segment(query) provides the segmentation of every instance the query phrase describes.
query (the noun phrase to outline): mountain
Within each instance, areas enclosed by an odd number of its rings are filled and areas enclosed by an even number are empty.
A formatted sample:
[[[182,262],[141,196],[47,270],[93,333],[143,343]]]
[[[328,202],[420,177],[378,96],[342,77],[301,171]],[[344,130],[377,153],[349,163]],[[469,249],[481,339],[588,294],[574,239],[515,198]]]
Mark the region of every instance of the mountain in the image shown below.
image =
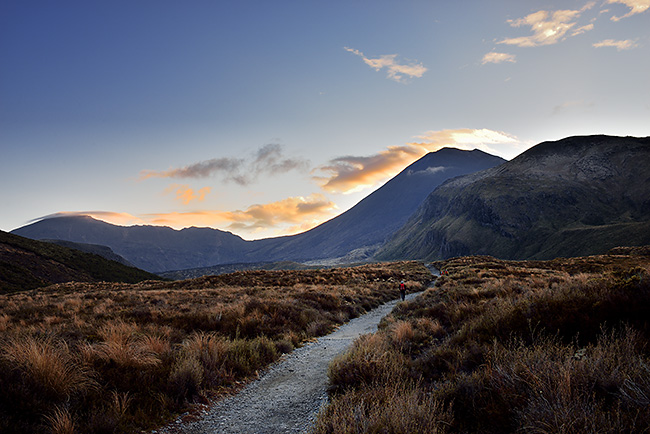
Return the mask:
[[[10,291],[31,289],[52,284],[73,281],[83,281],[88,282],[103,281],[136,283],[144,280],[159,279],[159,277],[136,268],[126,266],[116,262],[107,260],[100,256],[60,246],[50,243],[37,241],[0,231],[0,291]]]
[[[431,193],[409,220],[376,255],[377,259],[400,258],[440,259],[464,255],[490,255],[505,259],[545,259],[560,256],[577,256],[604,253],[611,248],[623,245],[634,246],[650,244],[650,137],[643,138],[600,136],[583,136],[541,143],[501,166],[447,181]]]
[[[231,233],[208,228],[188,228],[180,230],[159,226],[134,226],[126,227],[114,225],[85,216],[67,216],[41,220],[13,231],[14,234],[34,239],[54,239],[108,246],[116,253],[125,258],[137,267],[152,272],[185,269],[224,263],[240,262],[250,247],[248,242]]]
[[[505,160],[478,150],[466,151],[453,148],[443,148],[436,152],[429,153],[407,167],[397,175],[346,212],[308,231],[297,235],[259,242],[248,256],[257,260],[274,260],[309,261],[347,256],[344,261],[351,262],[367,259],[396,231],[403,225],[431,191],[447,179],[492,167],[502,164]]]
[[[449,178],[495,166],[506,160],[476,150],[466,151],[450,148],[444,148],[436,152],[429,153],[411,165],[348,211],[303,234],[253,241],[246,241],[231,233],[208,228],[188,228],[180,230],[156,226],[140,226],[122,227],[99,221],[87,216],[69,216],[46,219],[18,229],[11,233],[35,239],[55,239],[109,246],[113,251],[138,267],[152,272],[207,267],[222,264],[261,262],[323,260],[347,255],[348,263],[366,259],[393,233],[400,228],[434,188]]]

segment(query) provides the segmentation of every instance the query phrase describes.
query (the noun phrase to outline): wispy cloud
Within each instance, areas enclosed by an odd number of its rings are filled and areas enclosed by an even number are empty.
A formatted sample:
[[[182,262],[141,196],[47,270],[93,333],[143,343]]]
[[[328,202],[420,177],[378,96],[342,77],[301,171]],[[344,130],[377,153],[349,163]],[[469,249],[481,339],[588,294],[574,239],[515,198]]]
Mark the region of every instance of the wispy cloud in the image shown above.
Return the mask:
[[[608,47],[615,47],[618,51],[627,50],[633,49],[638,47],[637,40],[619,40],[607,39],[593,44],[593,46],[597,48]]]
[[[585,25],[575,30],[571,33],[571,36],[576,36],[585,33],[594,29],[594,25],[592,22],[591,24]]]
[[[415,62],[407,63],[401,63],[397,60],[398,54],[382,55],[377,58],[371,58],[367,57],[359,50],[347,47],[344,47],[345,50],[361,57],[366,64],[377,71],[379,71],[385,68],[387,72],[387,77],[392,80],[402,83],[406,83],[406,77],[413,78],[413,77],[420,78],[428,70],[420,63]]]
[[[204,187],[195,192],[194,190],[187,185],[171,184],[165,191],[166,194],[173,192],[176,194],[176,200],[180,201],[186,205],[193,201],[202,202],[205,198],[206,195],[210,193],[211,189],[210,187]]]
[[[488,63],[494,63],[496,64],[505,62],[516,63],[516,56],[512,54],[505,53],[501,53],[492,51],[484,55],[481,63],[484,65]]]
[[[613,21],[618,21],[636,14],[642,13],[650,9],[650,0],[608,0],[607,3],[610,4],[623,4],[630,8],[629,12],[622,16],[612,16],[611,19]]]
[[[415,137],[421,141],[398,146],[389,147],[385,150],[371,156],[344,156],[333,159],[327,164],[315,169],[313,178],[326,191],[333,193],[351,193],[371,187],[394,176],[408,165],[429,152],[435,151],[445,147],[456,147],[462,149],[473,149],[478,148],[495,153],[489,146],[497,144],[510,144],[519,142],[516,138],[506,133],[485,129],[459,129],[454,130],[430,131],[420,136]]]
[[[147,170],[140,171],[140,180],[153,178],[198,179],[219,176],[226,182],[234,182],[240,185],[248,185],[257,180],[260,175],[265,174],[273,175],[291,170],[308,170],[309,164],[307,160],[300,158],[288,158],[284,156],[282,147],[278,144],[268,144],[258,149],[252,156],[245,158],[231,158],[225,157],[206,160],[178,168],[173,168],[161,171]]]
[[[573,100],[571,101],[567,101],[554,107],[553,110],[553,115],[557,115],[563,112],[568,109],[581,107],[586,108],[593,108],[596,104],[592,102],[586,102],[583,100]]]
[[[583,12],[593,7],[596,2],[589,2],[582,8],[578,10],[566,10],[548,11],[542,10],[529,14],[523,18],[506,21],[513,27],[529,27],[532,33],[531,35],[513,38],[507,38],[497,42],[501,44],[515,45],[521,47],[532,47],[555,44],[565,39],[569,31],[577,25],[577,20]],[[575,36],[593,28],[588,25],[581,27],[573,32],[570,36]]]

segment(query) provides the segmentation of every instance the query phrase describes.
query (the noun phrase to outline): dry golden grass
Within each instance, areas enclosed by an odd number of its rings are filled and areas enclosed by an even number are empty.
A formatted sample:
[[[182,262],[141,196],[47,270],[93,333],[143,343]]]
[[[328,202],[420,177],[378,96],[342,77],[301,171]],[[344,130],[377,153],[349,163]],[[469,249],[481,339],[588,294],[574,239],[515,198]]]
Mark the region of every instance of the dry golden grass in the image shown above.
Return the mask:
[[[436,403],[434,412],[448,433],[563,433],[650,432],[650,257],[615,255],[545,261],[502,261],[487,257],[457,258],[435,264],[448,272],[418,299],[399,304],[391,316],[383,321],[377,334],[361,338],[348,353],[338,358],[330,367],[331,392],[335,408],[324,413],[319,421],[317,433],[396,432],[389,421],[379,421],[362,404],[377,399],[378,390],[393,390],[401,385],[413,387],[417,396],[424,396]],[[355,420],[354,428],[337,430],[336,426],[351,426],[349,420]]]
[[[404,262],[333,270],[281,271],[256,271],[177,282],[148,281],[137,284],[101,283],[70,283],[0,296],[0,429],[2,433],[93,432],[131,432],[158,426],[194,402],[203,402],[235,387],[295,347],[384,302],[398,297],[398,282],[404,278],[413,289],[429,282],[430,274],[421,264]]]

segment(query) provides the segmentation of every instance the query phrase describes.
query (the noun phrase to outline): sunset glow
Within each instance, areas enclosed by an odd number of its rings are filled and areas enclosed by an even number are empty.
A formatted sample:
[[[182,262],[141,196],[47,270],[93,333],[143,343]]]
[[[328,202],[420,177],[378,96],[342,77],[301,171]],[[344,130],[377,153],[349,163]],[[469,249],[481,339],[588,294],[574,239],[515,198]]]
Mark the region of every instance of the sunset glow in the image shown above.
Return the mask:
[[[482,150],[509,160],[539,142],[577,135],[600,134],[650,136],[650,0],[570,0],[559,4],[542,0],[531,2],[329,2],[201,2],[194,4],[171,2],[57,2],[9,0],[3,3],[0,19],[0,54],[4,70],[0,76],[0,179],[4,188],[0,228],[6,232],[38,219],[66,215],[88,215],[118,225],[206,226],[233,232],[248,240],[303,232],[344,212],[427,153],[446,147]]]

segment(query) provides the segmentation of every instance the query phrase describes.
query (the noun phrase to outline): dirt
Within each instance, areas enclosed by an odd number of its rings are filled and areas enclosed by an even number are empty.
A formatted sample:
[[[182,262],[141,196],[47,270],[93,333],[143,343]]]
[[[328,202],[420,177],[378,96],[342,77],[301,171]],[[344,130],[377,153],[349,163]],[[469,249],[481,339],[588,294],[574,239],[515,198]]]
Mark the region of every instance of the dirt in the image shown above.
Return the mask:
[[[235,433],[262,434],[291,433],[304,433],[309,431],[320,409],[327,404],[328,366],[332,359],[346,350],[355,339],[361,335],[375,332],[381,319],[395,307],[399,301],[395,300],[379,307],[362,316],[348,322],[332,333],[295,350],[270,367],[267,371],[237,394],[222,400],[208,409],[194,421],[186,421],[181,417],[164,429],[152,432],[163,434]],[[407,294],[407,300],[414,298],[420,293]]]

